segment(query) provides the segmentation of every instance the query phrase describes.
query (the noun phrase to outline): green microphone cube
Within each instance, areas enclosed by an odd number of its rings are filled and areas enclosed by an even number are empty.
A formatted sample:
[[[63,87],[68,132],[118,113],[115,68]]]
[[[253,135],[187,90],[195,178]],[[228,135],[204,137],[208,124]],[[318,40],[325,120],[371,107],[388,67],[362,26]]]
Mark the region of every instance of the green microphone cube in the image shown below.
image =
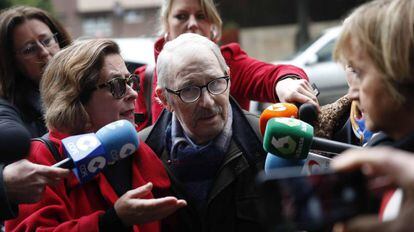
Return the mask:
[[[268,121],[265,132],[263,142],[264,149],[268,152],[283,158],[288,159],[305,159],[308,155],[312,142],[314,131],[313,127],[305,122],[294,118],[282,118],[273,118]]]

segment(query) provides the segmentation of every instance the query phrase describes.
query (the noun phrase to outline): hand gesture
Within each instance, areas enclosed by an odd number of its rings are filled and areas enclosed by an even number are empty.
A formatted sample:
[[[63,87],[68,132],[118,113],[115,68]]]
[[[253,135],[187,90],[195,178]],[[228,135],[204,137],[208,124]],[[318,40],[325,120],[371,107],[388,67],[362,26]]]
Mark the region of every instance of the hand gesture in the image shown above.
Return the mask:
[[[182,207],[186,206],[186,201],[178,199],[174,197],[167,197],[155,199],[144,199],[142,198],[151,192],[153,186],[152,183],[147,183],[147,184],[127,192],[120,198],[116,201],[114,207],[117,214],[125,225],[128,226],[136,224],[142,224],[153,221],[161,219],[169,215],[178,209]]]

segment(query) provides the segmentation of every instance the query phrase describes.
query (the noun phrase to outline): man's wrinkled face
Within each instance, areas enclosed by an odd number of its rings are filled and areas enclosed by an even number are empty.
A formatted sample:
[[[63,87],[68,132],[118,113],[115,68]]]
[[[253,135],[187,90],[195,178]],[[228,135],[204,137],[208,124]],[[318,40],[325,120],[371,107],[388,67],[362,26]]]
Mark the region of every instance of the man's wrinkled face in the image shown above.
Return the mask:
[[[227,121],[229,106],[229,88],[230,82],[227,86],[227,82],[219,82],[227,87],[225,91],[219,94],[213,94],[208,91],[206,87],[202,89],[199,99],[191,103],[184,102],[178,95],[166,91],[162,91],[165,97],[164,105],[169,110],[174,113],[188,136],[197,144],[203,144],[209,142],[221,133]],[[183,53],[180,60],[174,63],[173,70],[169,79],[167,88],[175,91],[192,86],[204,86],[213,81],[210,87],[214,88],[215,80],[220,78],[226,76],[226,72],[221,68],[217,59],[214,55],[211,50],[205,49],[199,49],[196,54]]]

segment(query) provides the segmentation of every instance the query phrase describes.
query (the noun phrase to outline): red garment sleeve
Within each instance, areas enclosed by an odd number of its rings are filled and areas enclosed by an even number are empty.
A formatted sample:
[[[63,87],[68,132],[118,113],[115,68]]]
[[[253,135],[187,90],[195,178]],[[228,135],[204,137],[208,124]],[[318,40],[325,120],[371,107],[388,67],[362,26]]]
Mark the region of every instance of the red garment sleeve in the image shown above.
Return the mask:
[[[90,214],[79,218],[74,218],[72,215],[73,208],[66,190],[64,179],[55,186],[51,187],[46,187],[42,200],[33,204],[23,204],[19,206],[19,216],[13,220],[6,221],[6,231],[88,231],[98,231],[99,220],[99,216],[105,212],[104,210],[97,210]],[[53,157],[49,151],[39,142],[33,142],[32,145],[29,160],[33,162],[48,165],[52,165],[54,161]]]
[[[306,73],[301,69],[292,65],[274,65],[269,63],[263,62],[248,56],[246,52],[241,49],[239,44],[235,43],[232,43],[221,47],[221,50],[226,62],[230,69],[231,83],[230,93],[239,103],[244,109],[248,108],[249,101],[254,100],[264,102],[276,102],[278,99],[275,93],[275,87],[278,80],[287,75],[295,75],[301,78],[308,80]]]
[[[148,113],[146,107],[145,91],[149,91],[144,89],[145,87],[145,77],[146,65],[145,65],[136,69],[134,73],[140,76],[140,91],[138,92],[138,96],[135,102],[135,113],[142,114],[143,114],[144,120],[143,122],[139,123],[137,123],[137,130],[139,131],[143,129],[147,124],[148,126],[148,119],[149,121]]]

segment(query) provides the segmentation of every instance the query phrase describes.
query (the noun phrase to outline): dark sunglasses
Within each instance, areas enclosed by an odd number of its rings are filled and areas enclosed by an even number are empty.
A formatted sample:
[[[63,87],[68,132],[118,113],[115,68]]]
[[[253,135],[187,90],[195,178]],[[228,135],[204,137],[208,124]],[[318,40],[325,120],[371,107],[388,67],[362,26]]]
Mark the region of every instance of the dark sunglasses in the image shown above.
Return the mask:
[[[96,90],[97,89],[108,88],[112,94],[114,98],[119,99],[124,97],[126,93],[127,85],[134,89],[135,91],[139,92],[140,89],[139,84],[139,76],[135,74],[132,74],[126,78],[122,77],[116,77],[110,80],[105,83],[99,85],[94,89]]]

